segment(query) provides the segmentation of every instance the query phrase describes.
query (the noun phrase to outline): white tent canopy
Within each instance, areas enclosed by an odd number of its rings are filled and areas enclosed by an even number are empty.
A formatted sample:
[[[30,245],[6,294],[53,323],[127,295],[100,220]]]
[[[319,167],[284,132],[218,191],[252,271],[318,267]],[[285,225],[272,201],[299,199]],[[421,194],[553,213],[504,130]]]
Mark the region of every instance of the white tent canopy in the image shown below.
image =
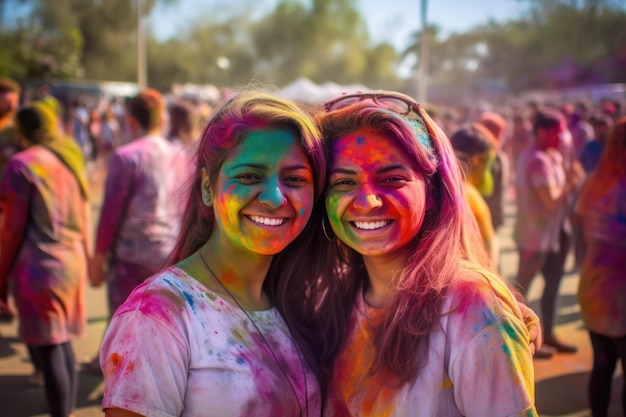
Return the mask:
[[[365,86],[359,84],[341,85],[331,82],[327,82],[320,85],[316,84],[307,78],[301,77],[290,84],[284,87],[281,91],[284,97],[295,101],[307,104],[319,104],[344,94],[349,94],[366,91],[371,91],[371,89]]]

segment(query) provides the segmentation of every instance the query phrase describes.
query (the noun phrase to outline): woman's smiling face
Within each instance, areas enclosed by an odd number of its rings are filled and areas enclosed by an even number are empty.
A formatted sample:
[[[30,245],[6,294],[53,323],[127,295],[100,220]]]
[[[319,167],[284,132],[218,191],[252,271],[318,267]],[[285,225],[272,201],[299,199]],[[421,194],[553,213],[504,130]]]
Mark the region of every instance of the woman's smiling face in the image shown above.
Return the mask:
[[[250,132],[239,146],[231,150],[220,170],[219,175],[212,189],[212,198],[216,222],[214,231],[222,247],[229,246],[239,250],[262,255],[272,255],[280,252],[301,233],[310,217],[314,201],[314,181],[313,171],[309,162],[292,132],[282,129],[258,129]],[[203,188],[209,188],[208,178],[203,173]]]
[[[364,256],[375,256],[395,254],[405,250],[407,245],[418,233],[423,221],[426,208],[426,187],[423,175],[412,167],[405,153],[395,141],[383,134],[373,131],[360,130],[337,138],[333,143],[328,192],[326,198],[326,209],[333,230],[341,241]]]

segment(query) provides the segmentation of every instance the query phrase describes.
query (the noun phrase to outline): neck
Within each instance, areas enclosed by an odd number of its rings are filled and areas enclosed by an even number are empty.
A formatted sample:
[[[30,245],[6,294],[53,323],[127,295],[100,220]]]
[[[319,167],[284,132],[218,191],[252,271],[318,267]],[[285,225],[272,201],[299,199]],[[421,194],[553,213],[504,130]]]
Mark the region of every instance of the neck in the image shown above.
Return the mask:
[[[203,282],[209,288],[228,299],[233,298],[244,310],[265,310],[271,307],[271,303],[263,290],[263,285],[272,260],[272,256],[255,256],[245,257],[238,253],[231,253],[222,246],[218,245],[217,239],[210,239],[199,250],[200,261],[204,260],[208,267]]]
[[[396,293],[395,287],[392,281],[395,275],[399,273],[406,265],[407,259],[401,254],[389,257],[375,256],[363,256],[364,262],[368,275],[369,286],[364,295],[365,299],[370,306],[377,308],[385,308],[391,305]]]

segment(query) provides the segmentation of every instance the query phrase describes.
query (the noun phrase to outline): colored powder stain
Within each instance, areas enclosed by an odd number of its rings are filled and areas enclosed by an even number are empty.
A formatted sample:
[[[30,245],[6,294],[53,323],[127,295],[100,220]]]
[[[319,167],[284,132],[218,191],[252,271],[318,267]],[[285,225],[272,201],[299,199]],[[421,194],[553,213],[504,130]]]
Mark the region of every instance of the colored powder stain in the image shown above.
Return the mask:
[[[124,372],[124,376],[127,377],[134,371],[134,363],[132,362],[130,363],[129,363]]]
[[[122,356],[120,355],[116,352],[115,352],[113,353],[112,353],[109,359],[109,362],[115,367],[117,367],[121,365],[122,360]]]
[[[305,212],[304,208],[300,208],[299,213],[300,216],[304,216],[305,214]]]
[[[213,355],[213,350],[211,349],[209,350],[208,351],[208,355]]]
[[[187,292],[183,292],[183,295],[187,301],[193,311],[195,312],[195,303],[192,296],[188,293]]]
[[[517,331],[515,329],[511,324],[507,322],[503,322],[503,329],[506,333],[509,338],[514,339],[516,338]]]
[[[513,356],[512,355],[512,353],[509,347],[505,344],[504,345],[503,343],[502,348],[505,354],[509,357]]]
[[[237,363],[241,365],[243,365],[245,363],[245,359],[241,357],[238,357],[236,360]]]
[[[234,271],[224,271],[220,278],[223,284],[236,294],[243,292],[243,287],[242,282],[240,282],[236,275]]]
[[[358,136],[356,140],[356,142],[358,146],[362,146],[365,145],[365,137],[363,136]]]
[[[237,329],[232,329],[231,332],[232,338],[239,342],[244,342],[245,340],[244,333]]]
[[[38,177],[42,178],[47,176],[45,169],[43,168],[39,165],[33,165],[32,168],[33,173]]]
[[[494,314],[490,311],[484,311],[483,313],[483,317],[487,326],[489,326],[493,324],[495,319]]]
[[[442,389],[448,389],[452,387],[453,386],[452,382],[448,376],[446,374],[445,380],[444,380],[442,385]]]

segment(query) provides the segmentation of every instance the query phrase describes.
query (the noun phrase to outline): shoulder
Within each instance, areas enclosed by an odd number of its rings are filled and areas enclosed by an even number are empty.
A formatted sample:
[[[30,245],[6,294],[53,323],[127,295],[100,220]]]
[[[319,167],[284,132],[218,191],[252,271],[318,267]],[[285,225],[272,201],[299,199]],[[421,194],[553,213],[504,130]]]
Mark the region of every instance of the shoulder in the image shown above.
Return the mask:
[[[186,315],[190,306],[189,300],[199,289],[196,281],[180,269],[175,267],[170,267],[147,279],[133,291],[123,305],[119,307],[115,314],[116,316],[131,312],[140,312],[160,322],[170,323],[176,318]]]
[[[468,267],[450,288],[449,297],[449,306],[452,312],[452,316],[465,322],[471,322],[476,330],[489,326],[504,318],[519,318],[520,314],[514,297],[504,281],[488,271],[477,268]]]

